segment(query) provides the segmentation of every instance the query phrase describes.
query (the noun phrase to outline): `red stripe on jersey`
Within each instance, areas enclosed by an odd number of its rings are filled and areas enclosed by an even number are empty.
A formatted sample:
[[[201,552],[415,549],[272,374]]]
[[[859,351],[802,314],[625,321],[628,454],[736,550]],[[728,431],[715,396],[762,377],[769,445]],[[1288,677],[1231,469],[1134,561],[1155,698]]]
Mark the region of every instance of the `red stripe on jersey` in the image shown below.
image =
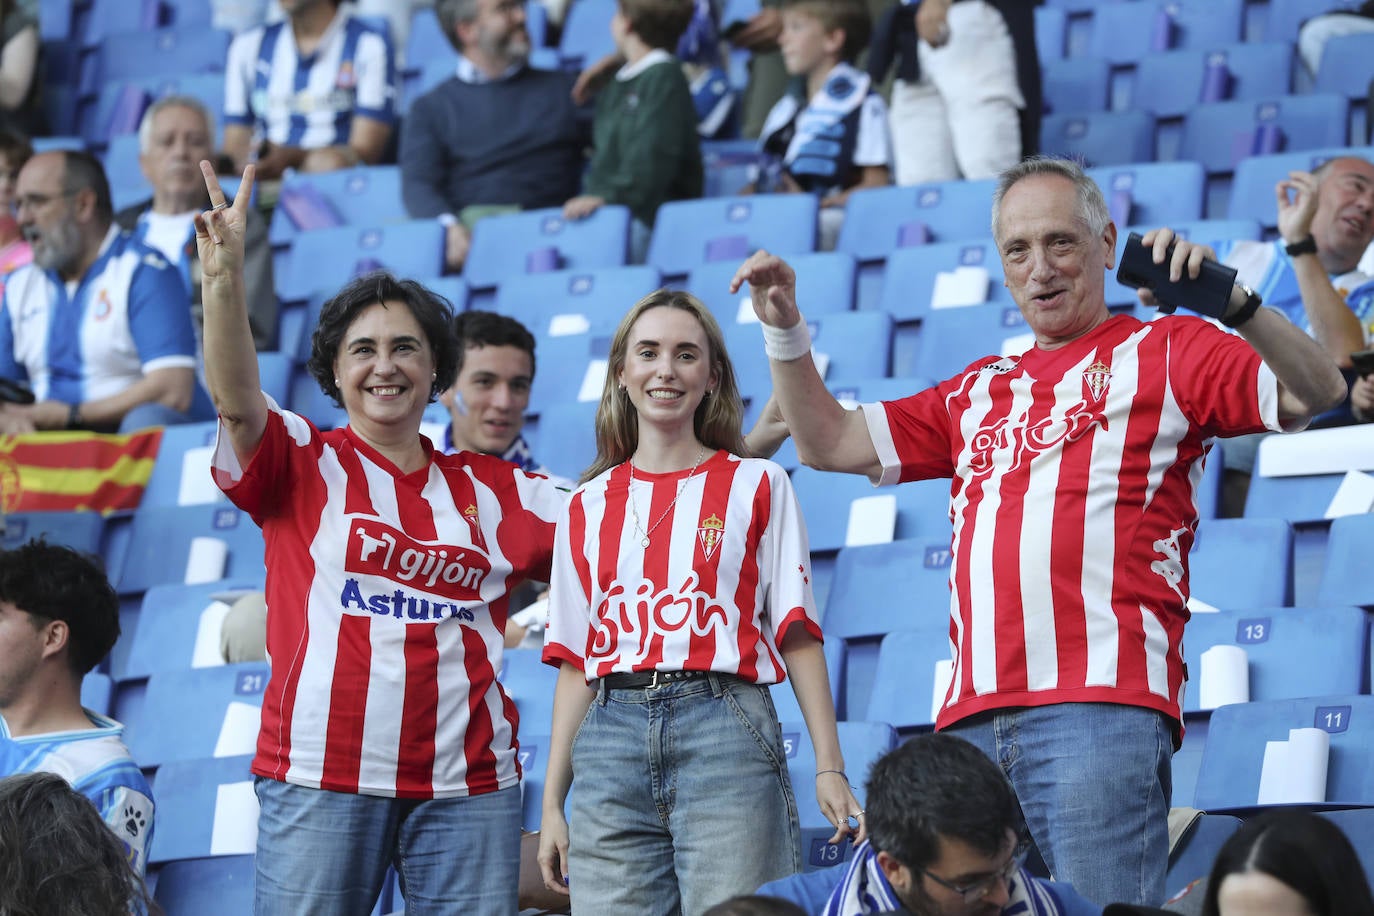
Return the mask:
[[[494,739],[494,726],[485,701],[487,693],[496,678],[489,659],[487,647],[478,633],[469,628],[463,628],[462,635],[464,659],[473,686],[468,692],[469,723],[464,736],[464,756],[466,761],[467,785],[470,795],[493,791],[499,788],[496,772],[496,758],[491,746]]]
[[[436,627],[427,623],[407,623],[403,653],[405,662],[404,697],[399,738],[396,786],[398,793],[410,797],[422,797],[433,794],[433,776],[438,710],[438,653]],[[427,464],[422,470],[396,480],[395,490],[398,515],[406,520],[406,533],[419,540],[435,540],[437,535],[433,509],[421,494],[430,469]]]
[[[728,506],[739,463],[720,459],[718,453],[712,455],[703,465],[703,496],[694,535],[692,567],[697,576],[699,593],[714,595],[718,593],[718,566],[722,553],[716,540],[718,530],[723,534],[723,529],[703,527],[707,519],[720,520],[728,519]],[[716,650],[715,641],[710,634],[701,634],[689,627],[689,649],[683,665],[684,670],[713,670]],[[703,533],[712,540],[703,540]],[[711,549],[708,557],[708,542]]]
[[[993,540],[991,555],[994,595],[994,631],[997,635],[993,648],[998,689],[1026,689],[1028,684],[1026,637],[1027,599],[1033,602],[1042,600],[1042,595],[1026,595],[1022,592],[1021,569],[1022,532],[1028,481],[1026,475],[1006,474],[998,479],[997,492],[999,500],[995,523],[998,537]],[[1031,402],[1026,417],[1038,419],[1052,413],[1054,406],[1053,385],[1035,384],[1031,386]],[[996,380],[1005,384],[1005,376]],[[1040,608],[1031,608],[1032,613],[1039,612]]]
[[[755,596],[760,576],[758,560],[758,548],[746,554],[740,568],[735,603],[740,610],[736,634],[736,649],[740,657],[738,675],[748,681],[756,683],[759,673],[759,656],[756,647],[762,643],[762,635],[754,622]],[[771,487],[769,479],[764,475],[753,495],[747,544],[762,545],[771,515]],[[779,670],[783,667],[776,658],[772,660]]]
[[[614,501],[607,500],[601,522],[597,553],[597,576],[600,594],[607,595],[613,587],[618,575],[617,563],[622,547],[622,533],[628,511],[625,500],[621,498]],[[619,644],[620,632],[631,632],[627,626],[603,628],[602,632],[609,640],[606,646],[597,648],[596,657],[608,660],[604,671],[597,664],[588,674],[597,677],[604,676],[610,664],[621,652]],[[626,493],[629,486],[629,463],[625,462],[614,469],[607,483],[607,492]],[[591,642],[600,637],[594,624],[588,634],[587,658],[593,658]],[[604,614],[613,612],[604,605],[590,608],[592,619],[596,620]],[[638,537],[637,532],[630,537]]]
[[[336,436],[340,439],[331,443],[335,447],[337,457],[347,479],[345,494],[344,514],[348,515],[363,514],[372,516],[376,514],[370,499],[370,491],[365,471],[362,466],[362,460],[357,451],[352,440],[344,437],[342,431],[335,431],[328,436]]]
[[[640,527],[634,535],[642,539],[647,535],[650,543],[644,552],[643,570],[644,578],[653,584],[656,592],[675,591],[676,583],[669,583],[669,568],[673,550],[673,534],[676,521],[678,495],[685,486],[698,486],[695,482],[687,483],[685,474],[635,475],[649,478],[649,511],[640,515]],[[641,623],[641,631],[654,634],[649,638],[648,648],[635,670],[656,670],[664,661],[664,634],[660,628],[646,620]],[[635,488],[631,487],[628,500],[636,500]]]
[[[1049,591],[1053,605],[1055,636],[1057,686],[1076,686],[1086,682],[1088,668],[1088,635],[1087,618],[1083,610],[1083,580],[1086,543],[1086,502],[1082,488],[1090,478],[1092,457],[1090,448],[1060,450],[1059,485],[1056,491],[1049,563]]]
[[[331,683],[329,714],[321,783],[334,791],[356,792],[358,787],[369,680],[363,678],[334,678]],[[368,671],[371,665],[370,619],[341,614],[337,644],[337,667],[347,670]]]

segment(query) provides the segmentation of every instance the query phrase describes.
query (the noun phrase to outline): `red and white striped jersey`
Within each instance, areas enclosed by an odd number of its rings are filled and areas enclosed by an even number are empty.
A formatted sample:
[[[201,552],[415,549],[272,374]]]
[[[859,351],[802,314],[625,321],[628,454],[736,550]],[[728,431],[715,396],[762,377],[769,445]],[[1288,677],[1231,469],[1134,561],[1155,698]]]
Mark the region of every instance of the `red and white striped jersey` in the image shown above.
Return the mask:
[[[499,458],[475,454],[443,455],[424,442],[431,461],[422,469],[405,475],[347,428],[321,434],[310,422],[269,402],[271,408],[262,442],[248,466],[241,468],[226,435],[220,435],[214,455],[215,483],[262,527],[266,546],[267,648],[272,661],[253,773],[288,783],[367,795],[424,798],[488,793],[518,783],[516,709],[495,679],[501,667],[509,589],[526,579],[547,580],[555,519],[566,498],[544,477],[527,474]]]
[[[1056,351],[1033,349],[1019,357],[985,358],[950,380],[909,398],[863,407],[883,471],[880,483],[952,476],[951,628],[955,675],[936,727],[988,709],[1082,701],[1151,707],[1181,721],[1180,697],[1184,676],[1181,641],[1188,614],[1188,556],[1197,525],[1196,491],[1210,438],[1279,428],[1276,379],[1248,344],[1193,317],[1166,317],[1148,324],[1120,315]]]
[[[810,579],[810,564],[805,525],[785,470],[768,460],[741,458],[719,450],[696,469],[656,475],[635,470],[633,484],[628,461],[598,476],[576,491],[558,522],[543,659],[551,665],[569,662],[584,671],[589,682],[615,672],[693,670],[729,673],[758,684],[780,683],[787,676],[777,648],[788,628],[799,624],[819,640],[821,635]],[[641,523],[637,528],[628,500],[632,499]],[[645,530],[650,546],[641,546]]]

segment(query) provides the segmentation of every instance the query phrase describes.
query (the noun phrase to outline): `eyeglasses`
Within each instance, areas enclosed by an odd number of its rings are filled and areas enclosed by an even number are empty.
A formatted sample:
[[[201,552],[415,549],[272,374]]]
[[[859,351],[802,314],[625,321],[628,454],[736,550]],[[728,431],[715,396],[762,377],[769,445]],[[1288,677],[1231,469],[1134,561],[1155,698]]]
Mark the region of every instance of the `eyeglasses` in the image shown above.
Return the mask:
[[[1009,883],[1024,863],[1029,853],[1029,844],[1023,840],[1015,847],[1008,862],[999,869],[986,877],[972,883],[962,886],[954,884],[924,869],[917,869],[937,884],[961,896],[965,903],[972,903],[981,899],[991,892],[997,882],[1001,881]]]
[[[79,191],[71,190],[64,190],[59,192],[48,194],[29,194],[16,197],[10,204],[11,213],[17,215],[24,208],[35,210],[42,208],[56,199],[67,198],[75,195]]]

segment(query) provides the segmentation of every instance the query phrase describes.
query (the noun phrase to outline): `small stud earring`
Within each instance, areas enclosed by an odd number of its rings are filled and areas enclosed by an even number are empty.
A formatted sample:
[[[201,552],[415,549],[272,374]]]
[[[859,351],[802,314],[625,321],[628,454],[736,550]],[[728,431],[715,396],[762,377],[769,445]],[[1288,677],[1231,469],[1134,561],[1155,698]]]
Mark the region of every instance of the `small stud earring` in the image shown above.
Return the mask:
[[[334,384],[336,388],[337,388],[341,387],[341,383],[340,379],[336,377],[334,380]]]

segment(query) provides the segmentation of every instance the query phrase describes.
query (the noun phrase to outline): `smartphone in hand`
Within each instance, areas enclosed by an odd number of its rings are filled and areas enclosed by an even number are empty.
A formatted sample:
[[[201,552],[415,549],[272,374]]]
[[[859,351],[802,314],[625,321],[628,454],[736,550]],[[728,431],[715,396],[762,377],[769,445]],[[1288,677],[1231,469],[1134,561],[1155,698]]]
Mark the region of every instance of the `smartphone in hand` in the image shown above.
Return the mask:
[[[1169,265],[1175,246],[1170,245],[1163,263],[1155,264],[1152,257],[1152,249],[1145,246],[1139,233],[1132,232],[1128,237],[1117,273],[1117,280],[1124,285],[1136,288],[1145,287],[1152,291],[1161,311],[1172,314],[1178,307],[1184,307],[1200,314],[1219,319],[1226,313],[1237,274],[1236,270],[1211,259],[1203,260],[1198,278],[1194,279],[1184,275],[1178,282],[1169,279]]]
[[[1357,376],[1362,378],[1374,375],[1374,349],[1368,349],[1351,353],[1352,366]]]

